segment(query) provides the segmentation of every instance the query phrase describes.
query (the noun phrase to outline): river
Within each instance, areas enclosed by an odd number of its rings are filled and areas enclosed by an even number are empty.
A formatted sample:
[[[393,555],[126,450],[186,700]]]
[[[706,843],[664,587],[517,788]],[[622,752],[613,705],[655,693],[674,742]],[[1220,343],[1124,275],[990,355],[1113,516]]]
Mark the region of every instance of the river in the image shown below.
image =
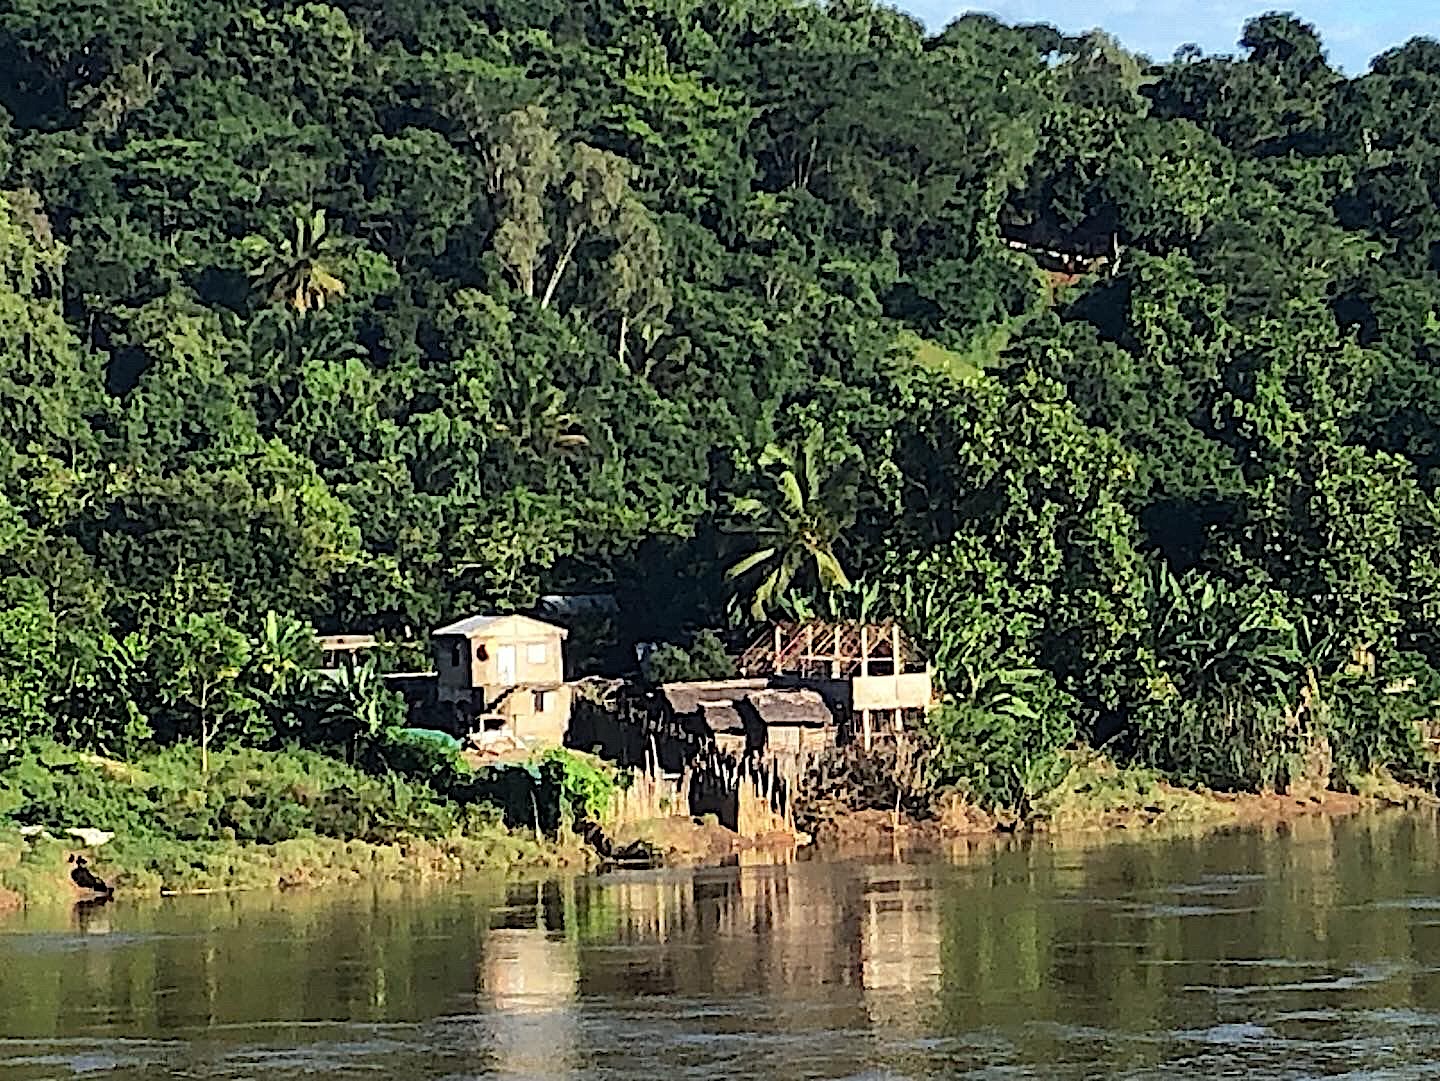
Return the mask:
[[[801,862],[519,883],[476,881],[449,888],[354,888],[331,892],[123,901],[95,910],[32,913],[0,922],[0,1078],[200,1078],[595,1079],[658,1080],[986,1078],[1440,1078],[1440,833],[1435,816],[1397,813],[1175,839],[1107,838],[1086,843],[984,839],[933,862]]]

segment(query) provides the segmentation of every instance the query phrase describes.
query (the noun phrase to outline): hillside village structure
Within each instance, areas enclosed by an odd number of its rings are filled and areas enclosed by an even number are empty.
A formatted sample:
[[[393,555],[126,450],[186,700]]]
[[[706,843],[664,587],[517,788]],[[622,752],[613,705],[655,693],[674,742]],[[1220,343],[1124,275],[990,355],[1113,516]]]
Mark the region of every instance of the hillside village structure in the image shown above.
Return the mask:
[[[866,746],[896,733],[921,716],[933,697],[932,669],[895,623],[774,623],[738,659],[739,675],[733,679],[667,683],[650,691],[640,684],[613,683],[620,696],[611,706],[574,711],[576,687],[595,678],[566,681],[565,627],[523,614],[479,614],[442,626],[431,633],[432,671],[386,674],[387,682],[411,701],[412,715],[495,749],[573,746],[635,765],[653,754],[669,769],[677,769],[707,748],[742,759],[763,760],[792,776],[809,758],[852,739]],[[377,644],[374,638],[361,635],[331,635],[316,639],[324,658],[322,670],[337,677]]]
[[[437,676],[437,702],[442,711],[449,709],[459,729],[506,730],[514,737],[542,745],[561,746],[570,723],[571,689],[566,683],[563,650],[567,629],[522,615],[478,615],[441,627],[432,633],[432,657]]]

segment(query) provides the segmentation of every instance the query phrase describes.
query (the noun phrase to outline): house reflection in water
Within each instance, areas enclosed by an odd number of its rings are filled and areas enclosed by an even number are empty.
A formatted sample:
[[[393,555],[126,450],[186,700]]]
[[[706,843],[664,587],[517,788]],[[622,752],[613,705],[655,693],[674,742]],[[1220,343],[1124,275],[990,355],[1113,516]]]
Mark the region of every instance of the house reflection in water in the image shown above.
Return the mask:
[[[940,921],[932,873],[921,867],[877,867],[856,875],[850,867],[832,868],[819,864],[717,868],[686,875],[617,876],[584,884],[577,905],[594,926],[580,940],[606,944],[602,950],[583,950],[582,991],[587,994],[709,995],[756,995],[761,1003],[750,1023],[784,1029],[825,1011],[833,1024],[918,1029],[940,992]]]
[[[900,866],[867,870],[860,908],[860,963],[867,1012],[876,1027],[904,1027],[917,1021],[917,1005],[929,1001],[939,992],[941,981],[941,928],[934,882],[924,868]]]
[[[488,1042],[496,1069],[502,1074],[554,1078],[569,1077],[577,1067],[577,994],[579,982],[579,962],[575,943],[567,938],[563,922],[559,883],[518,884],[510,889],[507,906],[492,911],[492,927],[485,937],[477,982],[477,999],[490,1029]]]
[[[715,868],[690,872],[623,873],[564,882],[510,886],[506,905],[492,910],[477,975],[485,1056],[495,1073],[506,1076],[575,1077],[594,1067],[592,1036],[582,1023],[585,1001],[627,1001],[654,996],[692,1000],[745,996],[750,1003],[743,1024],[762,1034],[824,1029],[914,1033],[925,1030],[939,999],[941,927],[933,872],[918,866],[872,867],[857,874],[853,866],[794,865]]]

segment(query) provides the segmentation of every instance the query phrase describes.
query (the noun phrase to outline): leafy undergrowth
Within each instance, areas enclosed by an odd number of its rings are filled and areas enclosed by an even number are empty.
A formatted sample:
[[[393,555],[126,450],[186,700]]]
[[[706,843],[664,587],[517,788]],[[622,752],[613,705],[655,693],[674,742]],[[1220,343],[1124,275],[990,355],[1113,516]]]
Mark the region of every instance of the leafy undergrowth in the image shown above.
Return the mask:
[[[412,879],[470,871],[582,865],[593,855],[567,831],[555,831],[553,837],[507,827],[493,806],[456,799],[423,781],[369,774],[320,753],[237,750],[212,754],[210,775],[202,775],[193,748],[178,747],[126,764],[45,746],[26,754],[0,775],[0,890],[29,904],[75,897],[67,855],[85,847],[64,832],[74,827],[114,832],[113,840],[88,852],[94,870],[117,890],[130,893],[332,884],[363,879]],[[42,827],[54,837],[22,841],[19,826]]]
[[[1029,823],[1038,828],[1069,829],[1102,829],[1163,823],[1169,825],[1208,824],[1236,817],[1233,805],[1208,793],[1175,786],[1165,781],[1157,771],[1138,767],[1121,767],[1101,757],[1071,753],[1068,771],[1060,783],[1033,801]]]
[[[1385,771],[1379,770],[1368,773],[1346,777],[1346,787],[1360,797],[1379,803],[1405,807],[1436,806],[1440,801],[1436,794],[1434,777],[1430,777],[1424,786],[1403,782]]]
[[[1139,767],[1120,767],[1105,758],[1080,752],[1068,752],[1069,768],[1060,784],[1033,801],[1029,825],[1040,830],[1096,830],[1147,826],[1170,827],[1207,826],[1230,822],[1260,822],[1313,813],[1346,814],[1375,807],[1434,805],[1437,800],[1419,788],[1402,783],[1380,771],[1352,776],[1347,783],[1348,792],[1331,791],[1322,787],[1302,786],[1283,792],[1219,792],[1181,787],[1166,781],[1158,771]]]
[[[57,746],[39,746],[0,774],[0,817],[61,833],[69,827],[96,827],[129,837],[191,841],[214,840],[273,844],[310,835],[388,844],[410,837],[437,838],[482,829],[496,821],[490,808],[449,800],[427,782],[363,772],[327,755],[311,751],[271,752],[243,749],[213,753],[209,775],[202,774],[194,747],[176,746],[128,764],[70,752]]]

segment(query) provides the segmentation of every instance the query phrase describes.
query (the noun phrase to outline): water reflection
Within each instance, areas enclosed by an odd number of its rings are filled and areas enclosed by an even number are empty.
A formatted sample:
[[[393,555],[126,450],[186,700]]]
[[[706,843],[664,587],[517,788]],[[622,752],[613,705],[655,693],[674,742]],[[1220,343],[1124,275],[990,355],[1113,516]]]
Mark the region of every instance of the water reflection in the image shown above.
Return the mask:
[[[576,941],[565,934],[567,909],[573,910],[573,884],[539,883],[511,887],[505,905],[492,910],[490,927],[483,939],[477,982],[477,1004],[488,1009],[487,1025],[493,1065],[506,1075],[566,1078],[576,1064],[578,1013],[575,1006],[579,985],[579,959]]]
[[[0,1073],[9,1077],[298,1077],[319,1072],[358,1077],[695,1079],[998,1076],[1049,1078],[1243,1075],[1421,1077],[1440,1056],[1440,831],[1432,814],[1336,821],[1321,819],[1224,835],[1130,843],[992,839],[962,843],[941,863],[872,865],[776,861],[700,871],[637,873],[533,883],[474,882],[458,888],[216,898],[30,915],[0,926]]]

